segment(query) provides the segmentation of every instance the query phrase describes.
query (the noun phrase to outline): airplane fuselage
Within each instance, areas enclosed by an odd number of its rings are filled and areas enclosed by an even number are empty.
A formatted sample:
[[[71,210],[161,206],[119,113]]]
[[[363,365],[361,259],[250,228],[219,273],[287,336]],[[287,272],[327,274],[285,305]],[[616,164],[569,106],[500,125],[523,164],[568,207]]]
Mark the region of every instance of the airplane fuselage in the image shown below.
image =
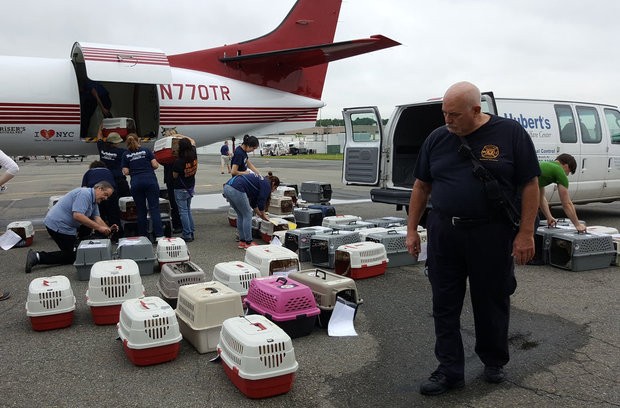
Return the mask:
[[[301,128],[313,125],[318,109],[324,105],[321,101],[208,73],[170,67],[171,82],[162,84],[144,84],[113,82],[102,82],[111,94],[113,114],[117,117],[133,117],[137,124],[140,136],[149,136],[153,142],[165,129],[174,128],[179,133],[193,138],[199,147],[248,133],[263,134],[267,132]],[[0,57],[2,92],[0,96],[0,148],[10,155],[97,154],[97,148],[93,142],[102,116],[98,111],[93,115],[87,136],[80,138],[80,91],[73,61],[67,60],[20,57]]]

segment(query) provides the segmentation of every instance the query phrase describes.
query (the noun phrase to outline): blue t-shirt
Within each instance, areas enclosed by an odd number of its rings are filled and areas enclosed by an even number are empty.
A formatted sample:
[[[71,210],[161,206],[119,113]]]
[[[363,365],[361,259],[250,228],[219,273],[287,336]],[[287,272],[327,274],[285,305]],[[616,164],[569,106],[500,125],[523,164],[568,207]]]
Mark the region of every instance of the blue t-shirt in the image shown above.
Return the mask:
[[[96,167],[88,170],[83,176],[82,183],[82,187],[92,187],[96,184],[101,181],[105,181],[109,183],[116,189],[115,179],[111,172],[108,168],[100,167]]]
[[[195,175],[197,171],[197,159],[186,163],[185,159],[176,159],[173,164],[172,171],[178,173],[178,177],[174,179],[174,189],[179,189],[192,190],[195,185]]]
[[[229,146],[225,144],[221,147],[220,151],[221,155],[226,156],[228,156],[229,152]]]
[[[129,167],[129,175],[133,178],[137,177],[150,176],[156,178],[154,170],[150,162],[154,159],[154,154],[148,149],[141,147],[136,152],[127,151],[122,155],[122,168]]]
[[[270,196],[271,190],[271,184],[269,180],[253,173],[240,175],[232,177],[227,183],[238,191],[245,192],[248,198],[251,208],[257,208],[262,211],[265,210],[267,198]]]
[[[237,164],[238,168],[238,171],[242,172],[247,170],[247,166],[248,156],[241,146],[238,146],[235,150],[233,156],[231,160],[231,167],[236,164]]]
[[[472,161],[458,153],[461,143],[460,138],[442,126],[431,133],[422,145],[415,167],[414,176],[424,182],[432,183],[431,202],[434,208],[446,215],[479,218],[488,217],[494,210],[488,200],[482,181],[474,175]],[[488,122],[466,137],[473,154],[478,158],[484,167],[494,175],[509,198],[517,205],[519,190],[526,182],[539,175],[540,171],[534,145],[528,134],[518,122],[492,115]]]
[[[97,140],[97,148],[98,146],[100,160],[105,163],[106,167],[110,170],[115,178],[124,177],[122,173],[122,167],[121,163],[123,154],[128,150],[123,148],[110,146],[105,142],[101,140]]]
[[[98,207],[95,198],[95,191],[91,188],[81,187],[73,190],[62,197],[47,213],[44,222],[45,226],[54,231],[67,235],[76,235],[78,228],[81,224],[73,218],[73,213],[76,212],[83,214],[89,218],[92,218],[100,215]]]

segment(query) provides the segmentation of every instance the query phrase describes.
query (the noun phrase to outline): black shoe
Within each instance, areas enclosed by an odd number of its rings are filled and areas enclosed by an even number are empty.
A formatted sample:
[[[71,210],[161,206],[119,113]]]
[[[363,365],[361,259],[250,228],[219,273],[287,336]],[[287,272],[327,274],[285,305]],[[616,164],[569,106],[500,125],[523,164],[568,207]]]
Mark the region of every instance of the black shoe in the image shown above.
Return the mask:
[[[427,381],[423,382],[420,386],[420,393],[424,395],[428,395],[433,396],[442,394],[452,389],[458,389],[464,387],[464,380],[451,380],[441,372],[435,370],[431,375]]]
[[[32,269],[32,267],[38,264],[39,260],[36,252],[31,249],[28,250],[25,268],[25,273],[31,273]]]
[[[183,231],[182,227],[177,227],[173,229],[173,233],[176,234],[182,233]]]
[[[182,237],[182,238],[186,243],[189,242],[195,241],[194,240],[194,238],[190,237]]]
[[[485,366],[483,374],[483,377],[486,382],[496,384],[504,382],[506,378],[506,376],[502,366]]]

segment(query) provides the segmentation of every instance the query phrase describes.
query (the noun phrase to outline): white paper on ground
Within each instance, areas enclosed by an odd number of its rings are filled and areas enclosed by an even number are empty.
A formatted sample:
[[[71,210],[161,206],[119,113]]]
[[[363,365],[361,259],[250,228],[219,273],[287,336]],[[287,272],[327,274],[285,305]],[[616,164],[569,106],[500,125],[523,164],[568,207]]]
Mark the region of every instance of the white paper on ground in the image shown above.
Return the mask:
[[[337,301],[328,324],[328,336],[357,336],[353,322],[357,305],[356,305],[341,298],[337,298]]]
[[[11,248],[19,242],[22,238],[16,233],[12,230],[8,229],[5,233],[0,236],[0,247],[5,250],[11,249]]]

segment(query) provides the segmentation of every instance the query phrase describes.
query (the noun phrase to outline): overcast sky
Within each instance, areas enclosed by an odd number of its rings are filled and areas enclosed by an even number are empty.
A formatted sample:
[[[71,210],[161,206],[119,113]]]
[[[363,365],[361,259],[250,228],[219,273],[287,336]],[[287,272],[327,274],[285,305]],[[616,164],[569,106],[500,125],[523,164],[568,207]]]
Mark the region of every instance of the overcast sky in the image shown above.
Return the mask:
[[[450,84],[462,80],[474,82],[484,91],[494,91],[496,96],[506,97],[564,99],[620,104],[620,0],[598,0],[587,2],[560,0],[343,0],[335,41],[342,41],[382,34],[404,45],[330,63],[323,99],[328,105],[319,112],[322,118],[341,117],[342,107],[378,105],[383,116],[388,117],[394,105],[441,96]],[[294,0],[114,0],[99,1],[55,0],[21,0],[3,3],[3,16],[0,28],[0,54],[68,58],[73,42],[78,41],[130,45],[159,48],[169,55],[235,43],[267,33],[277,26],[294,4]]]

